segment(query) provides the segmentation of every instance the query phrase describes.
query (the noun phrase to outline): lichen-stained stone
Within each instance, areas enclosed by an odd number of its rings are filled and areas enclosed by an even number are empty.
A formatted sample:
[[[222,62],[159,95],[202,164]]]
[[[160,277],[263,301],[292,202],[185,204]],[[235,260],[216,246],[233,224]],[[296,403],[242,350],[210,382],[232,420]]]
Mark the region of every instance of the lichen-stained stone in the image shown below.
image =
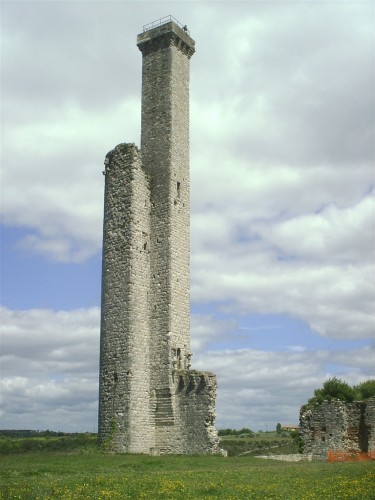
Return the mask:
[[[142,118],[141,151],[133,144],[120,144],[105,157],[105,190],[103,246],[101,341],[99,396],[99,442],[110,451],[158,454],[167,453],[218,453],[218,438],[215,426],[216,377],[210,373],[190,370],[190,292],[189,287],[190,233],[189,126],[189,61],[195,50],[195,41],[171,19],[138,35],[137,44],[142,54]]]

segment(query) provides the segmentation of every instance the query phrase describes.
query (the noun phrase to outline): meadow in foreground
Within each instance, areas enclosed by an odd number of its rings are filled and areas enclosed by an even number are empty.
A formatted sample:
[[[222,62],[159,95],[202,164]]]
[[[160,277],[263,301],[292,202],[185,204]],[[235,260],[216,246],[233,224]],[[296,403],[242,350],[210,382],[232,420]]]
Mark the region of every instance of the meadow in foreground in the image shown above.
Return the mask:
[[[86,454],[74,453],[33,453],[0,457],[1,480],[0,499],[44,499],[49,498],[72,499],[177,499],[271,499],[375,499],[375,462],[339,463],[308,462],[290,463],[259,459],[254,457],[178,456],[151,457],[139,455],[107,455],[91,452]]]

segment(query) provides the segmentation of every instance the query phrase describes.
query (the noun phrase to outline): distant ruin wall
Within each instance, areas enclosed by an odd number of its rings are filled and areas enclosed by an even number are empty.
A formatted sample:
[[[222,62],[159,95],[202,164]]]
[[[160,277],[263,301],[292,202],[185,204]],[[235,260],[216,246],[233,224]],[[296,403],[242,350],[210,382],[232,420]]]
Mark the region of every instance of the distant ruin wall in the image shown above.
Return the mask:
[[[329,453],[344,454],[368,454],[371,458],[375,453],[375,397],[365,401],[357,401],[350,404],[339,400],[325,401],[321,404],[317,403],[313,406],[305,406],[301,408],[300,417],[301,436],[304,442],[304,453],[311,454],[316,459],[327,459]]]

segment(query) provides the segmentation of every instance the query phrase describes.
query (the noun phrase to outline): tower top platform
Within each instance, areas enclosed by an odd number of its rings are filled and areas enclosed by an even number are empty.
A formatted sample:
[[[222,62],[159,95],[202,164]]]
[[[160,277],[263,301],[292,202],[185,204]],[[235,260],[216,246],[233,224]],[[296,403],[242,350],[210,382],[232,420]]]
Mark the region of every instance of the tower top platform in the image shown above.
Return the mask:
[[[157,27],[159,27],[165,24],[172,22],[182,29],[183,30],[189,35],[190,35],[190,31],[188,30],[187,26],[180,23],[177,19],[170,15],[169,15],[154,21],[143,26],[143,32],[148,31]]]
[[[171,16],[167,16],[143,26],[143,32],[137,36],[137,45],[141,51],[145,44],[152,41],[157,38],[171,34],[178,37],[190,50],[192,55],[195,51],[195,41],[190,37],[190,33],[186,25],[184,25]]]

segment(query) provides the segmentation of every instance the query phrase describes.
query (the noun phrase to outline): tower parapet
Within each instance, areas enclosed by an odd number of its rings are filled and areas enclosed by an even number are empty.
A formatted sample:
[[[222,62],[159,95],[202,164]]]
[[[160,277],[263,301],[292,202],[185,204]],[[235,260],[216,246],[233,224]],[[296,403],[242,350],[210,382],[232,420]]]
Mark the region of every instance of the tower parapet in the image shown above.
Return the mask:
[[[146,55],[150,52],[163,49],[170,45],[174,46],[180,50],[190,59],[195,51],[195,41],[190,36],[187,27],[183,27],[170,16],[169,15],[166,22],[156,26],[153,25],[156,23],[151,23],[150,29],[146,29],[143,33],[139,34],[137,38],[137,45],[141,52]]]
[[[190,229],[189,130],[189,61],[195,50],[195,43],[186,29],[169,16],[138,35],[137,44],[142,53],[142,112],[141,151],[135,145],[121,144],[107,155],[104,219],[99,419],[99,439],[115,451],[151,453],[217,453],[218,438],[214,425],[215,415],[216,377],[212,374],[190,370]]]

